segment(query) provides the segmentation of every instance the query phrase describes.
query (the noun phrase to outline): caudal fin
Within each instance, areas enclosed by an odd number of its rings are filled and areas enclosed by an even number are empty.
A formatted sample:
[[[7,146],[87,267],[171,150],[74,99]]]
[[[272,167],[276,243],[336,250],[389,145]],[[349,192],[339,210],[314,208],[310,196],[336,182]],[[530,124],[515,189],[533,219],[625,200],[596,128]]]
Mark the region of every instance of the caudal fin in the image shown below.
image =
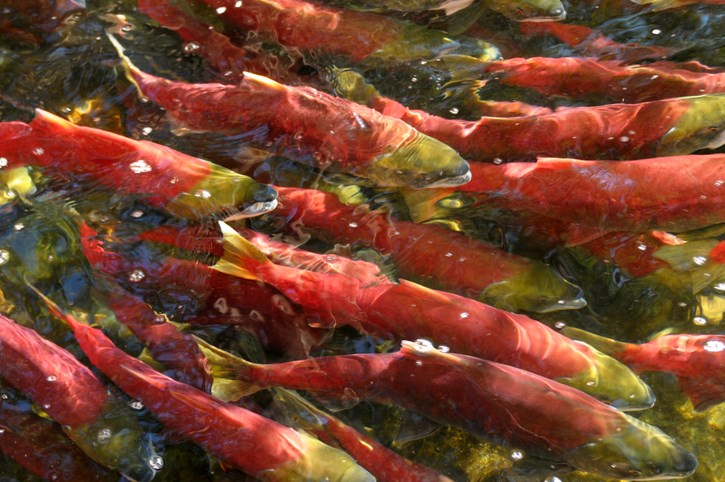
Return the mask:
[[[230,226],[220,220],[219,224],[222,232],[224,253],[222,257],[212,268],[218,271],[234,276],[251,280],[258,280],[260,279],[256,272],[256,267],[263,264],[271,263],[265,255]]]
[[[254,364],[241,358],[235,356],[210,344],[199,338],[195,337],[200,349],[211,365],[213,376],[212,395],[217,398],[226,402],[235,402],[245,396],[250,395],[265,388],[248,381],[252,377],[250,372]]]
[[[118,53],[122,67],[127,78],[136,88],[139,94],[139,97],[146,100],[147,98],[139,82],[140,78],[145,74],[133,64],[130,59],[124,53],[125,49],[111,33],[106,33],[109,40]]]

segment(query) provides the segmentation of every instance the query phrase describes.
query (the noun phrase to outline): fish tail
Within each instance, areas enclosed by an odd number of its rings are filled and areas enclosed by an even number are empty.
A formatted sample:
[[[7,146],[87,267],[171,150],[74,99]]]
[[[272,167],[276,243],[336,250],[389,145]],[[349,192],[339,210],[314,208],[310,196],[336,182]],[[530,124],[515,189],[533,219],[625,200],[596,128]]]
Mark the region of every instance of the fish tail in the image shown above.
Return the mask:
[[[588,332],[584,330],[572,327],[565,327],[560,331],[566,336],[573,339],[587,343],[599,351],[605,354],[616,357],[617,354],[625,351],[628,344]]]
[[[227,402],[235,402],[242,398],[265,388],[250,381],[252,377],[251,370],[255,364],[220,349],[195,336],[200,349],[211,365],[213,375],[212,396]]]
[[[131,61],[129,57],[125,55],[123,46],[118,41],[111,33],[107,32],[106,34],[109,40],[118,53],[126,78],[136,87],[140,98],[145,100],[148,98],[143,94],[143,90],[140,85],[138,80],[143,74]]]
[[[316,433],[321,430],[331,421],[332,418],[306,400],[294,391],[274,386],[273,390],[275,394],[275,401],[280,401],[287,409],[295,414],[295,421],[299,424],[302,429]]]
[[[256,267],[262,264],[271,263],[267,257],[256,247],[248,241],[230,226],[221,221],[219,222],[223,236],[223,243],[224,253],[222,257],[212,268],[218,271],[234,276],[251,280],[260,280],[259,276],[254,272]]]

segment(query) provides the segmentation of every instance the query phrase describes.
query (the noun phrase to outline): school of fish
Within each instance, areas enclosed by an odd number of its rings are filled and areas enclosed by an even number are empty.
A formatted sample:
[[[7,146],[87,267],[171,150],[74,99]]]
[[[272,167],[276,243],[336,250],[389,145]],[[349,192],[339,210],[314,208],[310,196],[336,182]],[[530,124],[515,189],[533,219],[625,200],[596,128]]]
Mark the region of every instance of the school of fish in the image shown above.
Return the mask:
[[[382,482],[687,480],[697,482],[725,481],[725,91],[725,0],[0,0],[0,480],[33,481],[237,481]]]

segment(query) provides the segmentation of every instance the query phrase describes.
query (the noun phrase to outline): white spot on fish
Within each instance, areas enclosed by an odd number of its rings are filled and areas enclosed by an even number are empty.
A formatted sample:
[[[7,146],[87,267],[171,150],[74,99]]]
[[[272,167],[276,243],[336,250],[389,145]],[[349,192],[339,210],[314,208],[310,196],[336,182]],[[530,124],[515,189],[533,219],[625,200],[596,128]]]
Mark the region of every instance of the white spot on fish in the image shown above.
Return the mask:
[[[522,460],[524,456],[523,452],[522,452],[518,450],[515,450],[511,452],[511,458],[516,461]]]
[[[152,168],[144,159],[140,159],[128,165],[135,174],[150,172]]]
[[[347,225],[351,228],[357,228],[358,226],[359,225],[355,222],[351,222]]]
[[[703,348],[705,351],[712,352],[720,352],[725,351],[725,345],[722,341],[716,340],[709,340],[704,344]]]
[[[559,321],[554,324],[554,327],[558,329],[562,329],[567,326],[565,322]]]
[[[153,133],[153,128],[147,126],[141,129],[142,134],[147,136],[151,134],[152,131]]]
[[[450,109],[449,108],[449,112],[454,115],[458,114],[459,113],[459,109],[455,107],[454,107]]]
[[[234,7],[236,8],[238,8],[242,7],[243,3],[241,0],[240,0],[236,2],[235,1]]]
[[[0,265],[4,265],[5,264],[9,261],[10,257],[10,252],[4,249],[0,249]]]
[[[470,314],[467,312],[463,312],[458,316],[462,319],[464,319],[469,318]]]
[[[629,142],[630,138],[627,136],[622,136],[618,139],[622,142]]]
[[[216,12],[219,14],[223,14],[228,9],[225,7],[220,7],[216,9]]]
[[[196,197],[202,199],[210,199],[212,195],[211,194],[209,191],[205,190],[199,190],[193,195]]]
[[[45,153],[44,149],[40,147],[37,147],[33,149],[32,152],[34,155],[39,156],[43,155]]]
[[[450,347],[444,345],[440,345],[439,347],[438,345],[438,351],[440,351],[442,353],[446,353],[450,352]]]
[[[112,435],[112,431],[108,428],[103,428],[105,429],[102,429],[98,432],[97,437],[98,442],[103,443],[107,442],[111,439]]]
[[[185,44],[183,48],[185,52],[191,54],[197,51],[201,48],[200,44],[196,42],[188,42],[190,43]]]
[[[652,32],[652,34],[657,35],[661,34],[663,32],[659,29],[653,29]]]
[[[718,283],[713,286],[714,290],[721,292],[725,292],[725,282],[720,282],[722,283]]]
[[[24,223],[20,222],[14,225],[14,230],[17,231],[21,231],[25,227]]]
[[[134,218],[139,218],[145,215],[144,211],[140,210],[133,210],[135,211],[131,212],[130,216]]]
[[[144,407],[144,403],[138,400],[131,400],[133,401],[129,402],[129,406],[131,409],[138,410],[142,410]]]
[[[0,157],[0,168],[3,168],[7,166],[9,161],[8,160],[8,159],[4,157]]]
[[[50,382],[53,382],[57,380],[57,377],[53,375],[49,375],[46,379]]]
[[[639,243],[638,242],[637,249],[641,251],[645,251],[647,250],[647,246],[645,244]]]

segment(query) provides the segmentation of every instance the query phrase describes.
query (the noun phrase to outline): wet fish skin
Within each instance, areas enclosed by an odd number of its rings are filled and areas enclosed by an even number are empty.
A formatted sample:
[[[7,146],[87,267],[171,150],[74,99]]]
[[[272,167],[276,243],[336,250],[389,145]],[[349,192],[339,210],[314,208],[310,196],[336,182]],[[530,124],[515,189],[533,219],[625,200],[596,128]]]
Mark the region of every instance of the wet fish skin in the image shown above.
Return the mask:
[[[521,22],[543,22],[565,20],[567,13],[565,8],[560,0],[483,0],[485,4],[488,8],[498,12],[513,20]]]
[[[373,482],[374,478],[347,455],[320,442],[316,439],[295,431],[240,407],[223,403],[202,391],[167,377],[117,348],[102,332],[82,323],[54,308],[55,315],[60,317],[70,325],[80,346],[94,365],[130,396],[141,401],[165,425],[176,432],[189,438],[222,459],[227,464],[265,481],[281,481],[328,480],[332,482]]]
[[[653,371],[673,373],[678,378],[681,388],[690,398],[696,410],[701,411],[725,401],[725,335],[673,334],[662,335],[648,342],[639,344],[620,342],[572,327],[567,327],[562,331],[568,336],[586,342],[621,361],[638,373]]]
[[[237,277],[269,283],[302,307],[321,327],[352,326],[360,331],[398,340],[426,338],[447,346],[455,351],[517,366],[566,383],[593,394],[623,409],[635,410],[650,407],[654,402],[653,394],[647,385],[622,364],[584,344],[576,343],[544,325],[525,316],[505,312],[476,301],[449,293],[432,290],[408,281],[363,287],[359,280],[335,273],[320,273],[272,264],[263,254],[226,224],[220,222],[224,236],[225,255],[212,268]]]
[[[276,205],[276,191],[247,177],[212,163],[148,141],[138,141],[99,129],[75,125],[46,111],[36,109],[34,119],[28,124],[14,122],[0,124],[0,132],[8,134],[0,148],[0,157],[6,158],[10,165],[38,165],[53,173],[86,178],[104,187],[128,194],[143,194],[151,205],[164,208],[178,216],[196,219],[220,214],[250,216],[269,211]]]
[[[304,230],[329,241],[366,245],[392,257],[404,278],[424,281],[452,292],[477,299],[482,296],[486,302],[511,311],[528,310],[573,309],[575,300],[581,299],[580,290],[564,280],[549,267],[523,257],[510,254],[481,241],[473,240],[459,233],[453,233],[442,227],[392,219],[382,212],[371,212],[365,207],[343,205],[334,194],[309,189],[277,187],[280,194],[280,204],[272,217],[284,219],[285,225],[293,223],[304,225]],[[433,193],[438,192],[440,188],[423,191]]]
[[[140,93],[164,108],[174,121],[191,130],[236,133],[259,129],[266,129],[266,139],[291,152],[293,156],[318,168],[347,173],[364,178],[377,185],[422,187],[463,184],[471,180],[468,164],[452,148],[417,131],[401,121],[384,116],[367,107],[335,97],[310,87],[299,87],[284,85],[266,77],[248,73],[237,85],[209,84],[190,84],[166,80],[140,71],[119,51],[130,79],[138,86]],[[110,36],[117,48],[118,43]]]
[[[148,465],[147,460],[152,452],[146,443],[142,441],[143,431],[125,403],[108,394],[105,387],[88,368],[83,365],[65,350],[43,339],[34,331],[17,324],[0,314],[0,376],[24,393],[36,403],[52,418],[62,426],[67,436],[90,457],[101,465],[120,472],[132,479],[141,482],[149,482],[156,472]],[[99,440],[99,434],[107,431],[109,435]]]
[[[205,346],[205,350],[223,372],[232,375],[251,391],[261,388],[278,386],[309,391],[323,397],[365,400],[398,405],[444,423],[458,426],[482,438],[523,449],[526,454],[552,460],[565,460],[578,469],[610,477],[625,476],[629,479],[645,479],[657,476],[685,477],[693,472],[697,462],[693,456],[656,428],[645,424],[575,389],[517,368],[468,356],[438,351],[426,339],[417,342],[403,341],[399,352],[384,354],[362,354],[323,357],[266,365],[253,364]],[[581,456],[585,453],[593,457],[591,461]]]

